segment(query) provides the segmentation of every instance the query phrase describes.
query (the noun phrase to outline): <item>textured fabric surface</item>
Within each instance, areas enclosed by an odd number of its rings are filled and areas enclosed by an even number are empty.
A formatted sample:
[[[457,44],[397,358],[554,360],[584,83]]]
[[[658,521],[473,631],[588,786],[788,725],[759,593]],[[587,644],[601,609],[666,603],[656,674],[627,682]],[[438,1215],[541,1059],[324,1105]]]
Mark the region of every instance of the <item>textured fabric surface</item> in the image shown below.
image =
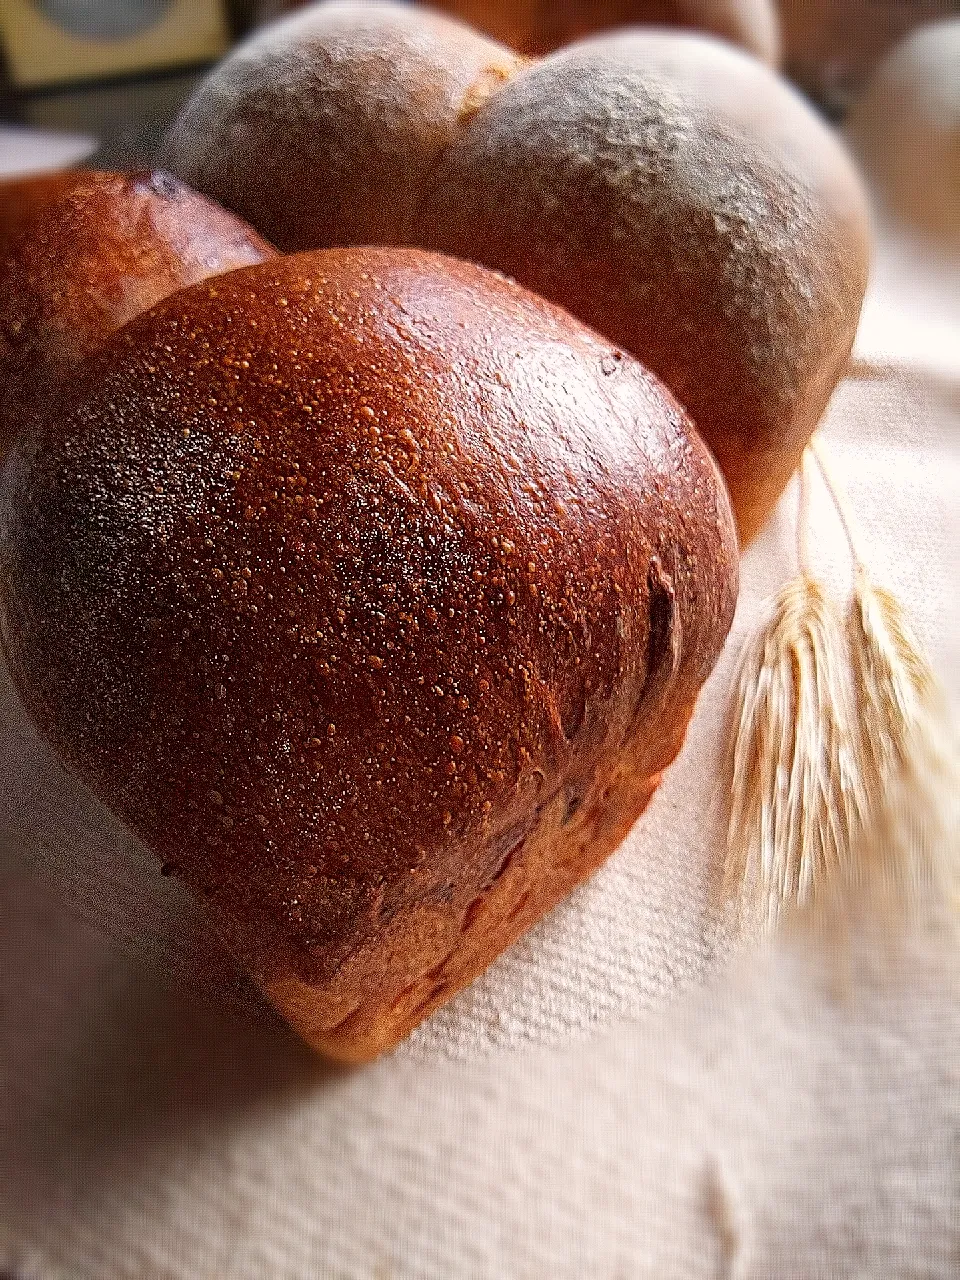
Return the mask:
[[[387,1060],[353,1073],[318,1065],[225,967],[205,993],[191,984],[190,906],[158,878],[31,741],[8,691],[0,700],[0,1267],[22,1277],[607,1276],[956,1276],[960,1270],[960,948],[950,922],[931,907],[892,942],[865,907],[839,951],[799,925],[758,950],[736,946],[716,904],[723,818],[721,762],[735,658],[770,594],[796,570],[793,490],[744,560],[742,597],[731,642],[699,705],[684,752],[638,827],[605,868]],[[960,498],[960,325],[951,266],[887,235],[852,368],[832,402],[822,434],[864,529],[874,577],[900,594],[956,704],[960,691],[960,606],[957,595]],[[811,545],[815,566],[841,591],[850,572],[836,518],[819,486],[813,488]]]

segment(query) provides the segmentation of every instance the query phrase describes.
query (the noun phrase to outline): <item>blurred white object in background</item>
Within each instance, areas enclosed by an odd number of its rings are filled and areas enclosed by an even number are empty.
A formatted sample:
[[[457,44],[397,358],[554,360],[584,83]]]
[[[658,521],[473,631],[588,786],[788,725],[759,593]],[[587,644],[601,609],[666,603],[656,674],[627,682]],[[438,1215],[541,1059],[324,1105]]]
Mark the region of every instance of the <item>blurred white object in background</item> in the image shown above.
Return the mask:
[[[64,30],[73,34],[94,39],[120,39],[138,34],[156,24],[170,6],[171,0],[111,0],[106,4],[80,0],[35,0],[36,6],[45,17]]]
[[[920,27],[900,42],[875,71],[860,98],[853,105],[845,123],[845,135],[870,186],[878,233],[871,282],[862,313],[856,353],[868,360],[893,340],[902,357],[916,366],[955,378],[960,320],[960,19]]]
[[[881,216],[903,222],[920,233],[942,242],[942,248],[960,250],[960,18],[919,28],[896,46],[875,72],[860,98],[854,103],[845,125],[848,138],[876,192]]]
[[[89,158],[98,146],[98,140],[92,136],[47,131],[15,126],[0,125],[0,177],[43,172],[74,166]]]
[[[779,0],[786,73],[829,110],[842,114],[878,62],[897,41],[917,26],[960,14],[960,0]]]

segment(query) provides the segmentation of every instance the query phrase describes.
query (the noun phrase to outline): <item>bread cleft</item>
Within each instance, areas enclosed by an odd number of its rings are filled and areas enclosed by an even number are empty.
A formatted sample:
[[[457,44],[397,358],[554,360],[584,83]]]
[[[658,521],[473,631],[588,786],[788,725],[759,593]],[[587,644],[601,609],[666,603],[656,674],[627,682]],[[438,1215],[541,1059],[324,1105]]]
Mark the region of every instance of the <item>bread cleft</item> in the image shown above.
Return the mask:
[[[167,905],[152,912],[160,951],[172,944],[173,901],[200,903],[203,923],[307,1041],[330,1056],[359,1061],[388,1050],[602,863],[629,832],[680,747],[699,691],[717,659],[732,619],[737,589],[737,541],[727,495],[712,458],[674,398],[635,360],[553,305],[486,269],[419,250],[346,248],[302,254],[242,269],[176,293],[112,337],[60,411],[36,422],[15,446],[3,483],[2,639],[14,684],[33,723],[72,775],[76,810],[114,824],[117,848],[140,859],[134,880]]]

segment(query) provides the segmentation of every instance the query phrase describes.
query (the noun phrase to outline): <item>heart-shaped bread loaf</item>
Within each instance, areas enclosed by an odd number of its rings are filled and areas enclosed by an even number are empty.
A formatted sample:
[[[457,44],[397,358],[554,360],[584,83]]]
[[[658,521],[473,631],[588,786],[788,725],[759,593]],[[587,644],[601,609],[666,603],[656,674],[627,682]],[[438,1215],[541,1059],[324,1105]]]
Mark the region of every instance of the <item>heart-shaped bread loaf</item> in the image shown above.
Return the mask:
[[[362,243],[419,245],[494,267],[563,306],[654,370],[687,409],[721,465],[743,540],[755,535],[788,482],[849,357],[866,285],[870,240],[866,201],[853,165],[828,125],[772,70],[728,44],[699,35],[658,31],[600,36],[531,64],[451,21],[405,5],[332,3],[313,7],[257,34],[210,73],[165,140],[165,162],[194,186],[228,205],[284,250]]]
[[[559,309],[485,269],[413,249],[342,249],[277,259],[183,289],[113,335],[62,409],[32,423],[12,451],[3,484],[2,636],[11,672],[35,723],[92,789],[204,903],[213,926],[299,1032],[320,1050],[345,1059],[369,1058],[394,1044],[600,864],[631,828],[681,744],[698,692],[723,646],[737,595],[737,545],[726,493],[711,457],[672,396],[641,365]]]

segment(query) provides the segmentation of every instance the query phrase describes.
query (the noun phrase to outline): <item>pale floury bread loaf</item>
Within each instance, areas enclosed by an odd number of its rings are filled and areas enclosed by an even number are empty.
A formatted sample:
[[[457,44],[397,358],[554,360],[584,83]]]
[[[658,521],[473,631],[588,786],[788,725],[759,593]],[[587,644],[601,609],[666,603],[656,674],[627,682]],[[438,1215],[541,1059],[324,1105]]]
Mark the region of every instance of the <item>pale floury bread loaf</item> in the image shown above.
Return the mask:
[[[453,20],[425,10],[389,3],[343,3],[335,1],[311,7],[257,34],[233,51],[205,80],[167,136],[161,159],[186,181],[245,217],[283,251],[349,244],[396,244],[408,240],[417,207],[437,161],[458,131],[461,116],[524,63],[517,55]]]
[[[164,159],[185,177],[251,220],[266,236],[287,249],[364,242],[418,244],[494,267],[566,308],[652,367],[686,407],[722,465],[743,539],[757,532],[794,469],[849,356],[867,278],[870,234],[862,187],[841,143],[807,103],[772,71],[730,45],[698,35],[659,32],[599,37],[528,65],[460,26],[411,8],[337,3],[312,8],[260,34],[211,74],[170,134]]]

